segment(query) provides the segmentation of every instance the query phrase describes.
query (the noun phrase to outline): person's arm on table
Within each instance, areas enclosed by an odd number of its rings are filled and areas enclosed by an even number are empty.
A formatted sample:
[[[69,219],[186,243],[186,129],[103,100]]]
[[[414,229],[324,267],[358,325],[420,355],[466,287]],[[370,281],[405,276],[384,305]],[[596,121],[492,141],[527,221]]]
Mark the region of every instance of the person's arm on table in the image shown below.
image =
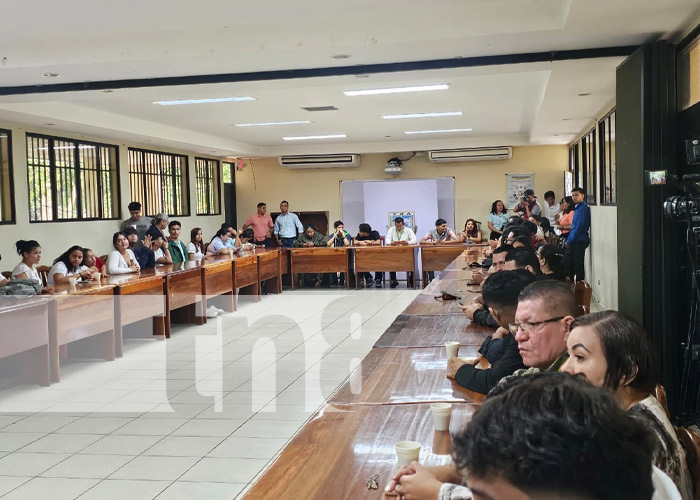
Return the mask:
[[[452,483],[461,484],[462,478],[454,464],[424,467],[414,461],[410,466],[404,466],[395,474],[387,487],[387,492],[395,492],[400,494],[408,500],[412,498],[421,499],[433,499],[437,500],[442,483]],[[417,496],[421,493],[429,496]]]
[[[517,349],[517,343],[515,346],[510,348],[505,348],[502,358],[494,365],[490,368],[486,369],[479,369],[470,364],[464,364],[459,367],[454,374],[454,379],[457,384],[468,389],[479,393],[486,394],[503,378],[507,376],[512,375],[515,371],[524,367],[522,359]]]

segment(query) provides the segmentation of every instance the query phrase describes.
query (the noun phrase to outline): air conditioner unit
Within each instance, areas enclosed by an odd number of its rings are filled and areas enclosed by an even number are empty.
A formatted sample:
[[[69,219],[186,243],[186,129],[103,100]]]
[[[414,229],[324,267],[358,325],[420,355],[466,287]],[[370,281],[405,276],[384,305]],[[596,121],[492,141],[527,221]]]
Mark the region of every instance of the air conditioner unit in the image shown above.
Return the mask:
[[[303,155],[285,156],[279,157],[279,162],[281,166],[291,169],[331,168],[339,168],[360,167],[360,154],[331,154],[329,155]]]
[[[494,147],[451,149],[429,151],[429,160],[433,162],[454,162],[473,161],[496,160],[504,160],[512,158],[512,148],[506,146],[502,147]]]

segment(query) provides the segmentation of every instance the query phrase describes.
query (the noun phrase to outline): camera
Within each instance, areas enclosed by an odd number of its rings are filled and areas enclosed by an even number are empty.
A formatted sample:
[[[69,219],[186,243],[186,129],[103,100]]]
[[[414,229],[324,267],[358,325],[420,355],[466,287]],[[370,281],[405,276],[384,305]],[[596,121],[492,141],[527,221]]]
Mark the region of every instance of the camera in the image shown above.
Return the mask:
[[[667,219],[681,221],[700,222],[700,193],[688,195],[669,197],[664,203],[664,213]]]

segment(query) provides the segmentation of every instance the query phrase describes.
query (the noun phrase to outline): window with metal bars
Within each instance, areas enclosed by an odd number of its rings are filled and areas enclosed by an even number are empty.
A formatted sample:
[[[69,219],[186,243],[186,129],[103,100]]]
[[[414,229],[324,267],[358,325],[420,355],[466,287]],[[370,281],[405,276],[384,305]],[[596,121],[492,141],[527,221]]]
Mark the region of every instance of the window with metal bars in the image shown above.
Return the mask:
[[[162,213],[172,216],[190,216],[189,201],[188,165],[187,156],[133,148],[129,148],[129,170],[131,201],[137,201],[141,203],[143,212],[148,216],[153,216]]]
[[[119,189],[118,150],[117,146],[26,133],[28,181],[30,212],[30,222],[49,222],[83,220],[110,220],[119,218]]]
[[[599,142],[599,165],[601,184],[601,204],[606,205],[616,205],[616,153],[615,134],[616,114],[614,110],[598,123]]]
[[[0,224],[7,224],[15,222],[14,196],[11,145],[11,131],[0,129]]]
[[[577,142],[570,146],[570,169],[573,173],[575,186],[581,187],[586,194],[586,202],[590,205],[595,205],[597,200],[597,175],[596,152],[596,129],[594,128],[586,134]]]
[[[221,211],[220,194],[220,165],[218,160],[199,158],[195,158],[196,181],[197,203],[197,215],[220,215]]]

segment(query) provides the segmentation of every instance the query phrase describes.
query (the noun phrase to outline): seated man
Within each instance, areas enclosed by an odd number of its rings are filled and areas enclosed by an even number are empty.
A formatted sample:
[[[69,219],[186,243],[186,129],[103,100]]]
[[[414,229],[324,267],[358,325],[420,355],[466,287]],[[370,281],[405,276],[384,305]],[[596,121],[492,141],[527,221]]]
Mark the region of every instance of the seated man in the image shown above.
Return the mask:
[[[518,351],[518,345],[508,329],[510,324],[514,321],[519,295],[525,287],[534,281],[534,276],[529,272],[522,270],[497,272],[486,280],[483,291],[483,299],[485,304],[489,309],[493,318],[498,322],[500,328],[483,342],[479,352],[486,357],[492,368],[477,369],[478,357],[472,364],[458,358],[451,358],[448,363],[448,369],[447,376],[454,379],[459,385],[476,392],[486,394],[504,377],[513,374],[516,370],[526,368]]]
[[[168,223],[169,239],[168,248],[172,258],[173,263],[181,263],[189,260],[187,249],[184,243],[180,241],[181,227],[181,222],[174,220]]]
[[[522,269],[526,269],[538,278],[543,277],[541,271],[539,258],[536,252],[527,248],[520,247],[511,249],[506,255],[504,269],[507,270]]]
[[[327,247],[326,238],[319,232],[318,232],[313,224],[308,223],[304,226],[304,230],[293,243],[293,247],[295,248],[310,247],[308,248],[317,247]],[[309,286],[314,286],[317,276],[310,274],[304,274],[302,277],[304,285]],[[324,287],[327,284],[324,276]]]
[[[148,231],[147,235],[151,237],[151,249],[154,253],[155,260],[156,264],[171,264],[173,263],[167,242],[158,228],[152,227]]]
[[[345,247],[350,246],[350,240],[351,238],[348,232],[344,230],[344,223],[340,220],[334,221],[334,233],[328,236],[327,247]],[[340,286],[345,286],[345,273],[340,273]],[[338,278],[337,273],[330,277],[332,278],[332,283],[335,284],[338,282]],[[354,273],[354,267],[350,270]],[[351,262],[351,268],[352,266],[352,260]]]
[[[394,221],[395,226],[389,229],[385,238],[385,242],[387,246],[407,245],[414,245],[418,242],[415,234],[411,228],[405,227],[403,217],[396,217]],[[396,288],[399,284],[397,280],[396,272],[390,272],[390,288]],[[407,272],[407,286],[413,286],[413,272]]]
[[[518,347],[524,363],[530,369],[516,371],[514,375],[520,375],[526,372],[551,371],[559,371],[568,358],[566,340],[571,324],[578,312],[575,296],[568,284],[560,281],[548,280],[540,280],[527,286],[520,294],[514,322],[508,327],[518,343]]]
[[[443,218],[438,218],[435,223],[435,229],[430,230],[420,241],[420,244],[460,244],[461,242],[460,237],[451,229],[447,227],[447,223]],[[432,281],[434,278],[434,271],[427,271],[427,277],[428,281]]]
[[[360,223],[358,234],[355,238],[355,246],[381,246],[381,237],[377,231],[372,229],[370,225],[366,223]],[[367,287],[371,286],[372,281],[372,277],[369,272],[365,272],[360,275],[365,281]],[[381,272],[375,272],[374,282],[376,287],[381,286],[383,273]]]
[[[483,298],[480,296],[474,299],[470,304],[459,306],[462,311],[475,323],[479,325],[488,326],[498,328],[499,324],[491,315],[488,309],[483,303]],[[514,248],[509,245],[503,244],[493,251],[492,263],[488,271],[489,275],[505,270],[505,261],[507,252]]]
[[[129,243],[129,247],[134,254],[141,270],[155,267],[155,259],[154,252],[151,248],[151,236],[147,233],[139,245],[139,236],[136,229],[128,225],[122,232],[126,235]]]

